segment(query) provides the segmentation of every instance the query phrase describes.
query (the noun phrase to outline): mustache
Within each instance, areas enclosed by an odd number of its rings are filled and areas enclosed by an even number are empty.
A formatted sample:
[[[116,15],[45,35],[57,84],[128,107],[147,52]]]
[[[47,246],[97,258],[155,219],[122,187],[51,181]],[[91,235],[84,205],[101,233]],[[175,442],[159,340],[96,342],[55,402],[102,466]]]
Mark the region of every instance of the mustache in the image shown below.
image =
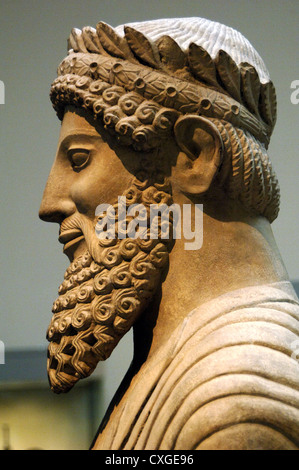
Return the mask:
[[[74,229],[80,229],[82,230],[83,223],[82,222],[82,218],[81,214],[77,213],[74,214],[63,220],[60,226],[60,234],[61,234],[66,231]]]
[[[99,247],[98,239],[95,232],[96,219],[92,220],[80,213],[76,213],[63,220],[60,226],[59,236],[61,237],[64,233],[73,230],[80,230],[83,235],[89,252],[94,260],[98,263],[100,262]]]

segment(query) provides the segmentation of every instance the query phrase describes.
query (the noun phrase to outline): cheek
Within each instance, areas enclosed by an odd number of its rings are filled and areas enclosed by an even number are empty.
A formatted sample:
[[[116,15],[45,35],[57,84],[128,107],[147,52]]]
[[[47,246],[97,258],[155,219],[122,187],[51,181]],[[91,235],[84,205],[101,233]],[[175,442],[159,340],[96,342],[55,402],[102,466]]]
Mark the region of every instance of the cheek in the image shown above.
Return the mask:
[[[117,203],[118,199],[130,185],[133,179],[133,176],[120,168],[114,169],[108,167],[94,169],[84,173],[82,172],[76,182],[72,185],[71,192],[71,197],[80,213],[84,214],[93,219],[95,215],[95,210],[98,205],[103,203],[112,204]]]
[[[71,197],[75,204],[78,211],[83,214],[87,215],[92,218],[94,215],[95,208],[97,204],[97,200],[99,196],[99,185],[95,184],[89,180],[81,179],[72,185],[71,192]]]

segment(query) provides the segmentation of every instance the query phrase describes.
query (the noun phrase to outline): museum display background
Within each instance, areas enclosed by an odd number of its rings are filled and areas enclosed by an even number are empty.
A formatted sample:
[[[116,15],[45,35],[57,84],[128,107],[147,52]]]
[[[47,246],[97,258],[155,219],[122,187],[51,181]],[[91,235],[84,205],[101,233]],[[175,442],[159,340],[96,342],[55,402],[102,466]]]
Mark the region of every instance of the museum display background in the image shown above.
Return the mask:
[[[0,5],[1,67],[0,79],[5,83],[5,104],[0,106],[1,123],[0,128],[1,150],[1,297],[0,339],[5,343],[6,351],[44,349],[47,345],[45,334],[51,315],[51,307],[68,261],[58,241],[58,224],[48,225],[38,220],[38,212],[43,190],[56,150],[60,124],[51,106],[49,97],[50,84],[55,77],[58,64],[66,54],[66,41],[72,27],[94,26],[100,20],[115,26],[122,23],[160,18],[198,16],[221,22],[238,30],[251,42],[265,62],[277,91],[278,101],[278,120],[270,144],[269,153],[279,180],[281,189],[281,212],[272,227],[285,264],[292,281],[299,281],[298,250],[299,238],[298,201],[299,196],[298,177],[298,154],[299,105],[291,104],[291,83],[299,78],[298,28],[299,20],[299,5],[297,0],[264,0],[260,1],[244,0],[226,1],[164,0],[154,1],[150,4],[144,0],[87,0],[83,2],[76,0],[55,1],[33,0],[10,0]],[[105,364],[103,390],[101,397],[102,409],[107,406],[129,363],[132,349],[130,333],[128,334]],[[5,365],[0,365],[0,384],[3,379]],[[2,421],[0,395],[0,426]]]

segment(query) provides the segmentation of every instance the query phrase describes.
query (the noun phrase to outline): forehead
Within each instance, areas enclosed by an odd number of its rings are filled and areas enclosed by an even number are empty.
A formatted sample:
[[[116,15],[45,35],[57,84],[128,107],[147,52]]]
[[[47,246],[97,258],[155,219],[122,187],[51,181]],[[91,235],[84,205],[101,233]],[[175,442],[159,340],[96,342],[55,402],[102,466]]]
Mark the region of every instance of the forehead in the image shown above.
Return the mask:
[[[67,137],[74,137],[82,135],[91,136],[95,136],[100,137],[100,129],[92,123],[91,119],[88,119],[88,115],[84,115],[84,112],[80,110],[70,108],[66,110],[62,123],[60,132],[59,141],[60,142],[64,141]]]

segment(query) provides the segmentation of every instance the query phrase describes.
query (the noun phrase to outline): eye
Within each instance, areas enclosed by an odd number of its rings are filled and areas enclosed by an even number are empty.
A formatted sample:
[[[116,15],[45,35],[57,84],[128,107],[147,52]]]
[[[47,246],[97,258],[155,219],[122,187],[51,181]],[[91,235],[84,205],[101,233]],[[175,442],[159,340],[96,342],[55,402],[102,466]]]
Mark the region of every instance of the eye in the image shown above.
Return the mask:
[[[80,170],[84,168],[87,164],[89,160],[90,154],[90,150],[86,149],[70,149],[68,153],[68,157],[74,170]]]

